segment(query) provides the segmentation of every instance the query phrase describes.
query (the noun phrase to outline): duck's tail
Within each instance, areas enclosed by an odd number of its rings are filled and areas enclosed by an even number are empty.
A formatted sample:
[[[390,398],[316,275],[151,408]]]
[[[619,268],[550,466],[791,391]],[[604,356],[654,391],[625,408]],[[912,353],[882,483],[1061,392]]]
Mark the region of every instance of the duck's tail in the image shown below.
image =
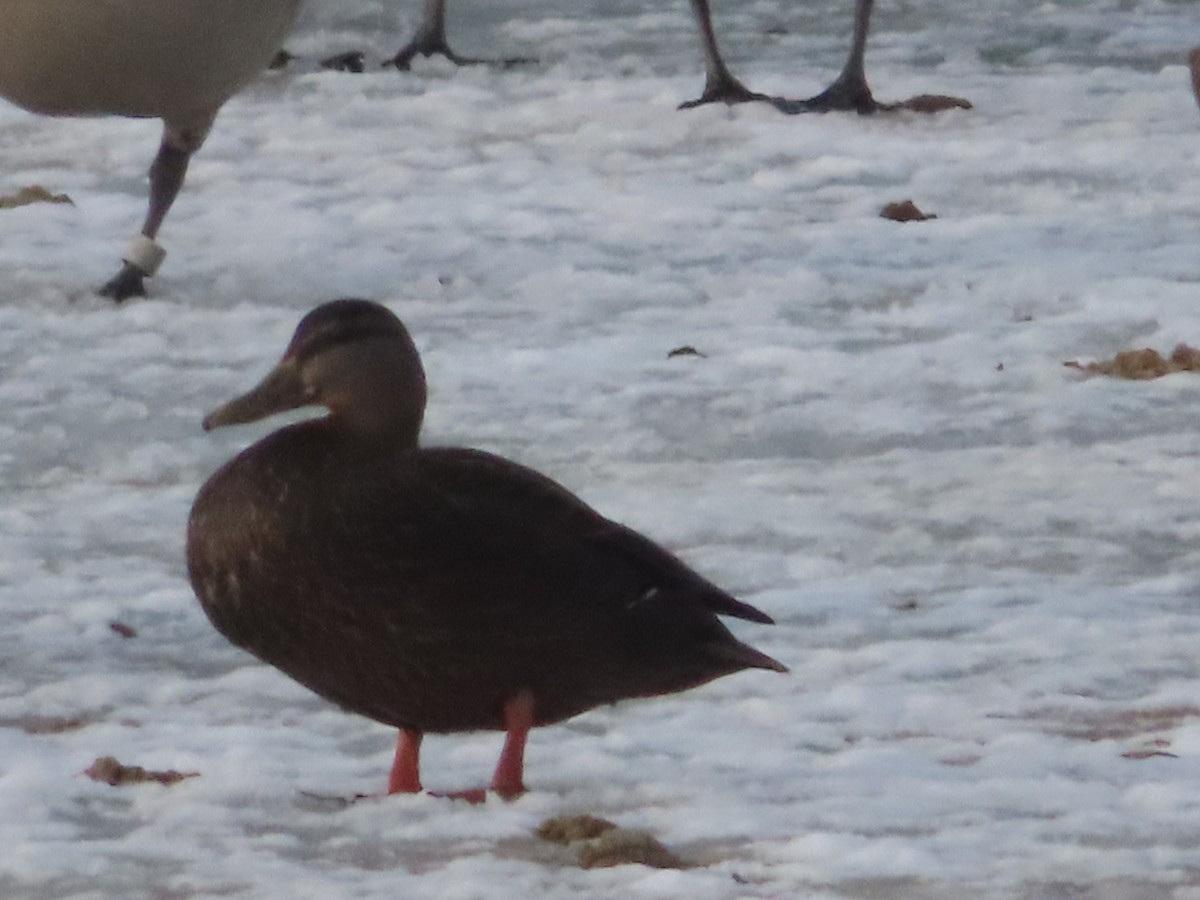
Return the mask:
[[[786,673],[790,671],[788,667],[764,653],[734,638],[731,637],[725,640],[711,644],[706,648],[713,657],[722,661],[732,664],[738,668],[753,668]]]

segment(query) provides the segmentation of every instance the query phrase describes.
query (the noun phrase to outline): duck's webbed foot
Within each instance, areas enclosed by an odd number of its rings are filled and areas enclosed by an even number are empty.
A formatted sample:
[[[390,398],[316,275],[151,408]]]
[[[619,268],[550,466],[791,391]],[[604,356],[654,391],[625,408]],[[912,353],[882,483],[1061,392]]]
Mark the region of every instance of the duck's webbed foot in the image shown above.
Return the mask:
[[[751,102],[764,102],[775,104],[782,99],[750,90],[739,80],[730,73],[726,71],[707,79],[703,93],[699,98],[681,103],[677,108],[681,110],[694,108],[711,103],[721,102],[730,105]]]
[[[478,805],[486,802],[487,794],[487,789],[482,787],[446,792],[430,791],[429,795],[436,798],[462,801],[472,805]]]
[[[98,295],[111,298],[115,303],[120,303],[132,297],[144,297],[146,293],[144,283],[145,273],[129,262],[123,262],[122,267],[115,276],[108,281],[97,291]]]

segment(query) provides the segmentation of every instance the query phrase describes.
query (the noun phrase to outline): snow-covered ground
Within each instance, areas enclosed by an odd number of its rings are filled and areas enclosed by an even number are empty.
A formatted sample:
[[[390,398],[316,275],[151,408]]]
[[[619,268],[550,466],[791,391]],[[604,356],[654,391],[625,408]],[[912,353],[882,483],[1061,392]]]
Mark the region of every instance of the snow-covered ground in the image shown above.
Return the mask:
[[[0,896],[7,898],[474,898],[479,897],[1200,898],[1200,381],[1186,373],[1147,383],[1081,378],[1062,362],[1200,340],[1200,120],[1182,57],[1200,37],[1196,4],[1179,0],[879,0],[868,68],[882,100],[938,91],[969,97],[976,109],[925,116],[783,116],[765,106],[674,111],[702,85],[687,3],[452,0],[451,38],[464,53],[536,54],[538,64],[507,71],[423,63],[409,75],[377,69],[415,22],[416,2],[312,5],[288,47],[305,59],[260,80],[226,106],[161,236],[171,253],[148,298],[116,309],[91,295],[140,221],[157,122],[46,120],[0,105],[0,195],[37,183],[74,200],[0,212]],[[532,736],[525,798],[476,806],[428,796],[332,800],[382,790],[394,739],[388,728],[339,712],[224,642],[207,623],[185,580],[182,529],[198,484],[264,426],[202,434],[200,416],[265,373],[308,307],[347,294],[386,301],[412,328],[431,378],[427,442],[485,447],[547,471],[610,515],[645,531],[778,620],[777,628],[736,624],[738,634],[793,667],[790,676],[747,672],[680,696],[595,711]],[[816,93],[839,68],[849,32],[849,0],[718,2],[717,27],[732,66],[755,89],[798,96]],[[692,867],[583,869],[532,833],[545,817],[588,812],[655,835]],[[484,783],[500,747],[495,733],[426,741],[425,783],[442,790]],[[79,774],[103,755],[146,767],[201,774],[180,784],[109,787]],[[361,76],[317,71],[315,59],[363,46],[373,63]],[[877,217],[883,203],[910,198],[939,219],[902,225]],[[683,344],[706,355],[667,357]]]

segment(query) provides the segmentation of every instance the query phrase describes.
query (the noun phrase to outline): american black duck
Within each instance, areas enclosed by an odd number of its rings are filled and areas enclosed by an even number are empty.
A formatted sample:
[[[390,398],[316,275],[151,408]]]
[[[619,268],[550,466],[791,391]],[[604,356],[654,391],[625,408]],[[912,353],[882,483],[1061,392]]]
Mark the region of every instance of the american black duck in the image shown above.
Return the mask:
[[[523,753],[529,728],[556,723],[599,705],[681,691],[750,667],[785,672],[784,665],[732,637],[719,614],[770,624],[770,617],[722,591],[647,538],[602,516],[554,481],[512,461],[471,449],[418,447],[426,396],[425,375],[416,349],[401,320],[377,303],[347,298],[322,305],[304,317],[281,360],[259,385],[208,415],[205,429],[251,421],[296,407],[324,406],[329,415],[283,427],[237,455],[207,481],[194,503],[188,527],[187,556],[191,583],[213,625],[230,640],[343,708],[401,729],[388,793],[420,791],[418,750],[423,732],[506,731],[506,741],[491,787],[505,798],[523,793]]]

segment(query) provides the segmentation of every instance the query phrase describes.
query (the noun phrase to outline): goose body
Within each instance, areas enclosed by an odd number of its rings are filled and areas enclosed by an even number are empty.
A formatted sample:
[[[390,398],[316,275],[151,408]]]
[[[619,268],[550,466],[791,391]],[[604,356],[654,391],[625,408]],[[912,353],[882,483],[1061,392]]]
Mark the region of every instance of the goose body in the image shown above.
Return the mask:
[[[32,112],[58,116],[121,116],[162,119],[164,126],[162,145],[151,171],[150,206],[141,236],[132,246],[121,273],[103,289],[119,300],[143,291],[142,278],[152,274],[164,253],[153,241],[184,178],[189,157],[201,146],[221,105],[265,68],[280,47],[295,18],[299,0],[0,0],[0,96]]]
[[[476,450],[417,446],[426,387],[416,351],[402,324],[383,307],[363,301],[334,301],[306,316],[282,361],[258,388],[211,414],[209,427],[245,421],[295,406],[318,403],[331,409],[327,417],[289,425],[243,451],[208,480],[195,500],[188,532],[188,569],[194,589],[209,619],[229,639],[340,706],[402,730],[390,790],[418,790],[417,749],[421,733],[504,729],[509,738],[492,786],[505,796],[522,792],[524,737],[530,727],[556,723],[602,704],[681,691],[749,667],[785,671],[781,664],[734,638],[717,616],[728,615],[769,624],[769,617],[721,590],[652,541],[604,517],[554,481],[512,461]]]
[[[3,0],[0,4],[0,95],[28,110],[42,114],[78,116],[107,115],[160,118],[182,127],[210,115],[268,65],[292,25],[298,3],[293,0]]]

